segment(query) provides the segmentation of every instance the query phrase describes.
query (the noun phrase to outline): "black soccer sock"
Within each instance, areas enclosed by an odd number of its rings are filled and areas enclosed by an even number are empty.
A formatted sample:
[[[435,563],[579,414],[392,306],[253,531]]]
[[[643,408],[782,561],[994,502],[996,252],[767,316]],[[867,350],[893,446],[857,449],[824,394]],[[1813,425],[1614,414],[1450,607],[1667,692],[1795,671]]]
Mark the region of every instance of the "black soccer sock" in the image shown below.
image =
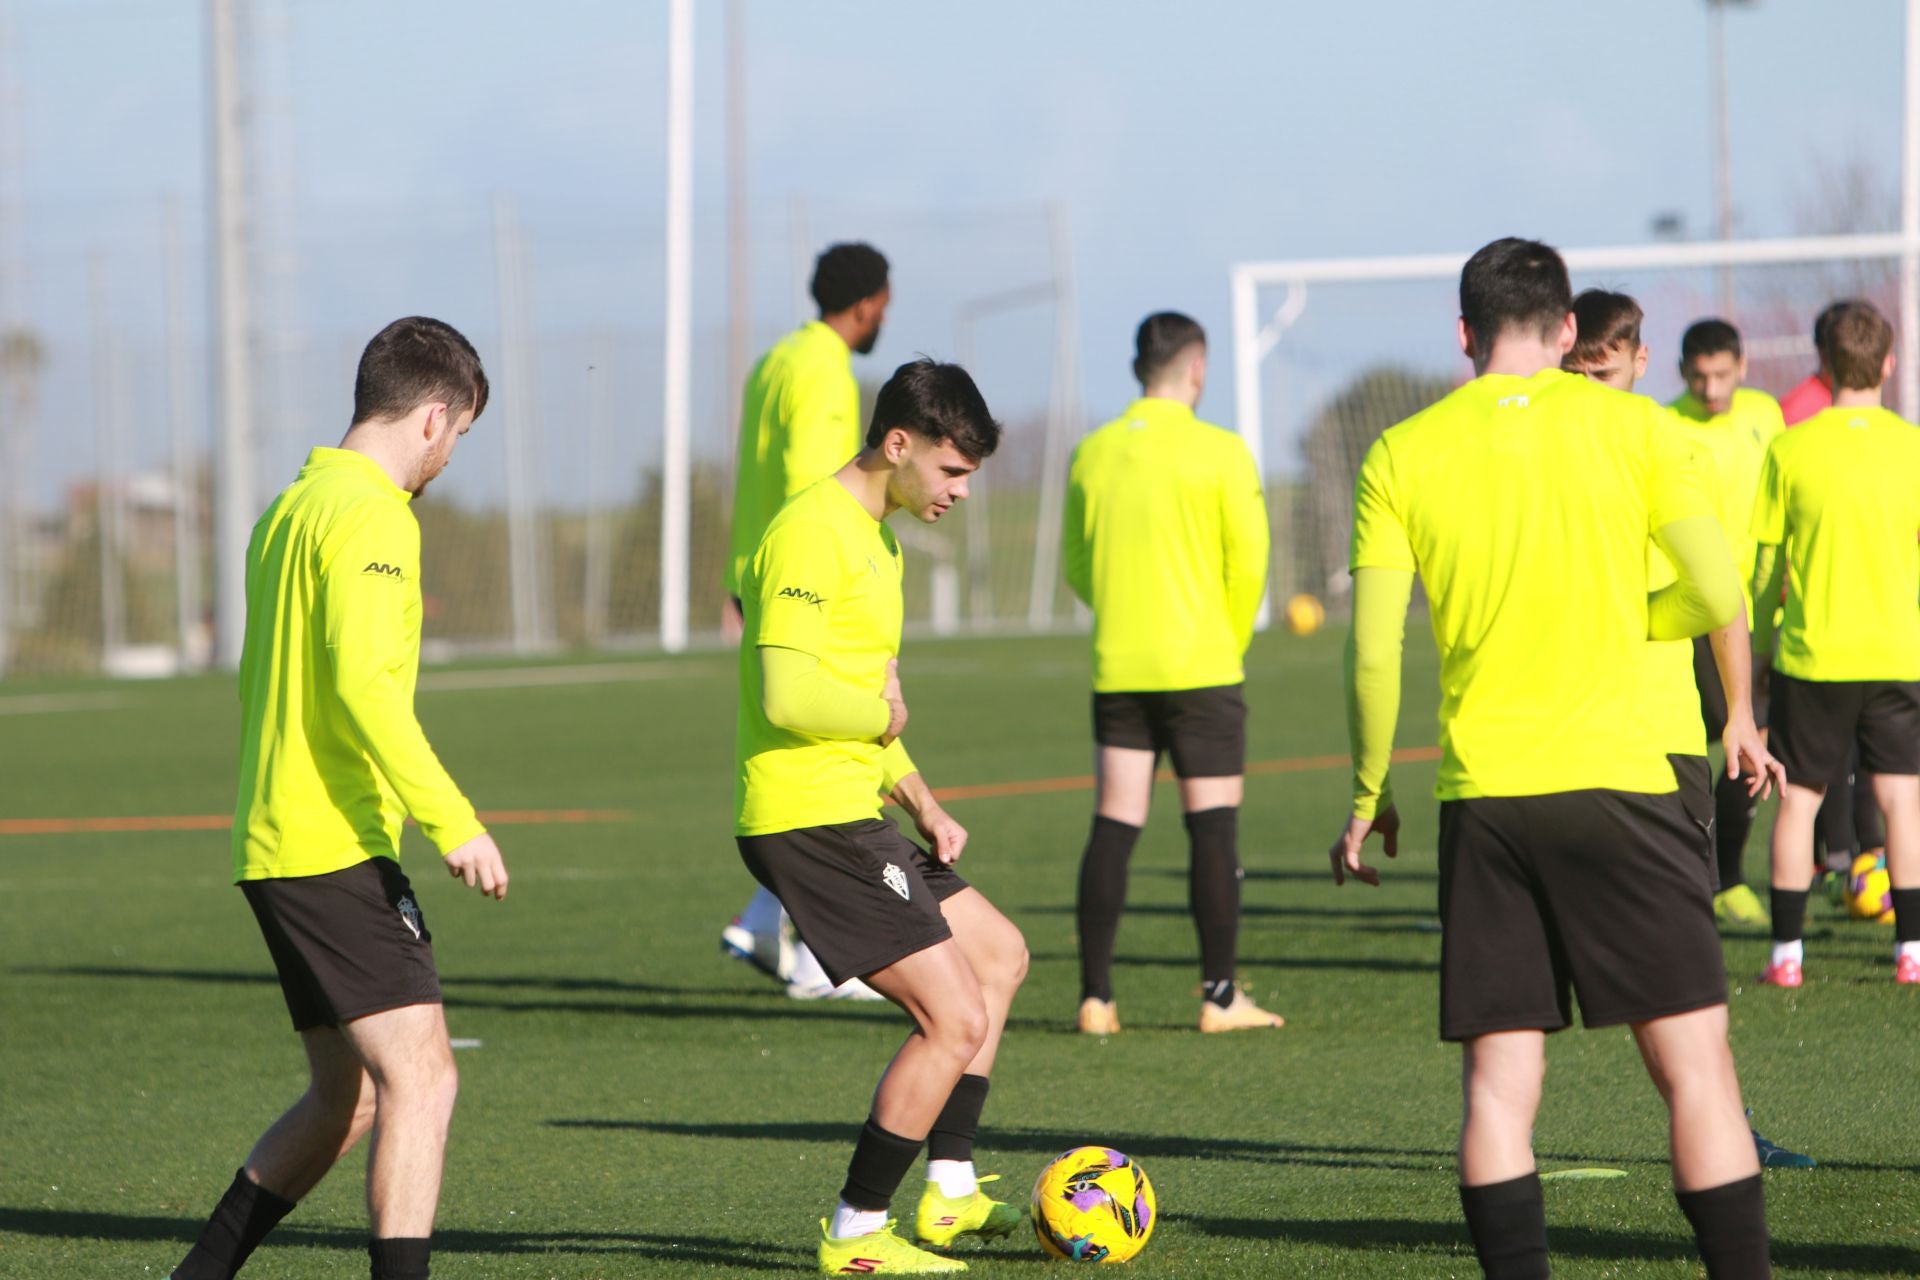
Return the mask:
[[[888,1210],[893,1195],[908,1171],[918,1158],[923,1142],[902,1137],[886,1130],[870,1117],[864,1125],[848,1167],[846,1180],[839,1197],[853,1209],[878,1212]]]
[[[1693,1228],[1700,1256],[1706,1265],[1708,1280],[1764,1280],[1771,1276],[1762,1179],[1758,1173],[1748,1178],[1700,1191],[1675,1193],[1680,1206]]]
[[[989,1077],[963,1073],[933,1124],[927,1142],[927,1153],[930,1160],[971,1161],[979,1122],[990,1087]]]
[[[1852,769],[1848,764],[1829,782],[1816,819],[1816,848],[1830,858],[1842,854],[1847,862],[1859,851],[1860,846],[1854,822],[1854,785]]]
[[[243,1167],[210,1215],[195,1246],[172,1273],[173,1280],[233,1280],[250,1255],[282,1219],[294,1209],[295,1203],[284,1199],[248,1179]]]
[[[1771,890],[1771,926],[1773,942],[1780,943],[1800,941],[1803,937],[1806,908],[1809,895],[1808,891],[1793,891],[1774,886]]]
[[[1743,861],[1745,848],[1757,808],[1757,800],[1748,795],[1745,781],[1740,778],[1727,778],[1723,773],[1715,784],[1715,838],[1720,890],[1725,891],[1744,883]]]
[[[1920,942],[1920,887],[1907,888],[1896,888],[1891,891],[1892,904],[1895,915],[1896,944]]]
[[[1208,984],[1209,996],[1223,1007],[1231,1001],[1236,958],[1241,890],[1241,871],[1237,856],[1237,808],[1229,806],[1186,813],[1185,820],[1190,846],[1190,908],[1200,945],[1203,981]],[[1225,1001],[1213,993],[1225,992]]]
[[[1536,1172],[1507,1181],[1477,1186],[1460,1185],[1459,1195],[1477,1255],[1487,1280],[1543,1280],[1550,1275],[1542,1187]]]
[[[1106,817],[1095,816],[1080,870],[1077,912],[1082,978],[1082,998],[1112,999],[1112,967],[1118,928],[1126,897],[1128,863],[1142,828]]]
[[[376,1238],[370,1242],[371,1280],[429,1280],[431,1242],[429,1238],[396,1238]]]

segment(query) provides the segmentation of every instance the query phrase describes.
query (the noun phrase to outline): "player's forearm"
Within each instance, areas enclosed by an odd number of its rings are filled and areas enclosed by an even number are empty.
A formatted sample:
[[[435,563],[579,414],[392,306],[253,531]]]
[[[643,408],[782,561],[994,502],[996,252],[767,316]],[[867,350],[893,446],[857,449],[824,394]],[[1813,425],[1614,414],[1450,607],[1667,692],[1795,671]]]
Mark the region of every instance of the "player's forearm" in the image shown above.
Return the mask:
[[[1728,710],[1729,723],[1738,723],[1752,718],[1751,641],[1743,609],[1730,623],[1709,633],[1709,641]]]
[[[1770,655],[1773,646],[1776,612],[1779,606],[1785,564],[1779,544],[1761,543],[1757,549],[1752,582],[1753,617],[1750,651],[1757,655]]]
[[[1413,575],[1399,569],[1363,568],[1354,573],[1354,616],[1346,650],[1346,688],[1349,737],[1353,768],[1353,815],[1369,819],[1392,804],[1389,772],[1400,694],[1401,664],[1406,614],[1411,597]]]
[[[816,655],[765,645],[758,650],[762,678],[761,705],[769,723],[784,730],[820,738],[871,741],[879,738],[889,724],[890,710],[884,698],[845,685],[825,673]]]
[[[413,820],[443,855],[485,831],[472,806],[433,751],[408,698],[388,676],[341,686],[340,695],[369,754]]]
[[[1744,600],[1726,541],[1716,519],[1703,516],[1677,520],[1656,531],[1655,540],[1673,564],[1677,577],[1673,584],[1649,595],[1649,639],[1670,640],[1691,638],[1727,624],[1743,609]]]
[[[907,773],[897,776],[889,776],[885,781],[885,792],[887,799],[918,821],[940,808],[929,785],[918,771],[910,768]]]

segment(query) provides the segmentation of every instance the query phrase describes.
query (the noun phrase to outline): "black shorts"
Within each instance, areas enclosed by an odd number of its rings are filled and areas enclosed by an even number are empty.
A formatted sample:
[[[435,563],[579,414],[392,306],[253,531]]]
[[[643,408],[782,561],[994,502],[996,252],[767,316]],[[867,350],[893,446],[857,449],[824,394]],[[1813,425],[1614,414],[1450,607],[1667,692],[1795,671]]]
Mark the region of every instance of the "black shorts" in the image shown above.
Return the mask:
[[[1785,767],[1790,782],[1807,787],[1825,787],[1844,770],[1857,743],[1861,771],[1897,775],[1920,775],[1920,682],[1882,681],[1828,682],[1801,680],[1776,671],[1771,676],[1769,748]]]
[[[1455,1041],[1498,1031],[1529,1029],[1556,1031],[1571,1025],[1573,994],[1587,1028],[1645,1021],[1725,1002],[1727,980],[1712,909],[1712,798],[1703,757],[1675,757],[1676,776],[1696,774],[1676,792],[1656,795],[1600,790],[1442,802],[1440,831],[1441,1037]]]
[[[872,973],[952,936],[939,904],[968,887],[964,878],[900,833],[890,820],[876,819],[735,838],[747,868],[784,906],[801,936],[835,984]]]
[[[339,871],[308,877],[246,881],[240,886],[258,921],[277,970],[295,1031],[343,1024],[365,1016],[408,1005],[440,1002],[442,997],[425,921],[406,877],[394,859],[378,856]]]
[[[1701,636],[1694,639],[1694,673],[1702,715],[1709,743],[1717,741],[1723,736],[1729,714],[1729,708],[1709,637]]]
[[[1098,745],[1169,753],[1175,774],[1181,778],[1230,777],[1245,773],[1247,711],[1241,684],[1178,691],[1094,693],[1093,698],[1093,729]]]

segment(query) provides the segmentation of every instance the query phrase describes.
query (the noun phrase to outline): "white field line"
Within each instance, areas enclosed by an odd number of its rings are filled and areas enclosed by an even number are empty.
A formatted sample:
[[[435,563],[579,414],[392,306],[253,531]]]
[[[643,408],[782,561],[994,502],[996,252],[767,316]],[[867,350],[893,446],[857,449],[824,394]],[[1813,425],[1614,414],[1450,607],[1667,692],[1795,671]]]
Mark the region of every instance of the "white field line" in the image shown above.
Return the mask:
[[[713,673],[713,664],[664,662],[584,664],[571,666],[508,668],[429,672],[418,677],[419,692],[449,692],[641,682],[685,676],[705,676]]]

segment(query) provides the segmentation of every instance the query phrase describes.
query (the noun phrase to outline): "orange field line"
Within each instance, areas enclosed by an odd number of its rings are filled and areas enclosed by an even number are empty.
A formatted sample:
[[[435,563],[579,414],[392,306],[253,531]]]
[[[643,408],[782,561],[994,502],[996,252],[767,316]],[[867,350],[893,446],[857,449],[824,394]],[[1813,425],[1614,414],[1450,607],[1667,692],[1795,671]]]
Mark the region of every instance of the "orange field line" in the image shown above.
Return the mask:
[[[232,825],[231,815],[175,815],[79,818],[0,818],[0,836],[96,833],[142,833],[227,830]],[[938,788],[933,792],[941,802],[1089,791],[1096,783],[1091,774]],[[630,821],[636,816],[630,811],[614,809],[524,809],[481,812],[480,819],[489,825],[594,824]],[[1253,762],[1247,766],[1247,774],[1264,775],[1345,769],[1351,764],[1347,755],[1324,755]],[[1427,762],[1440,758],[1437,747],[1417,747],[1393,752],[1394,763]],[[1161,769],[1156,777],[1163,782],[1174,778],[1170,770]]]

